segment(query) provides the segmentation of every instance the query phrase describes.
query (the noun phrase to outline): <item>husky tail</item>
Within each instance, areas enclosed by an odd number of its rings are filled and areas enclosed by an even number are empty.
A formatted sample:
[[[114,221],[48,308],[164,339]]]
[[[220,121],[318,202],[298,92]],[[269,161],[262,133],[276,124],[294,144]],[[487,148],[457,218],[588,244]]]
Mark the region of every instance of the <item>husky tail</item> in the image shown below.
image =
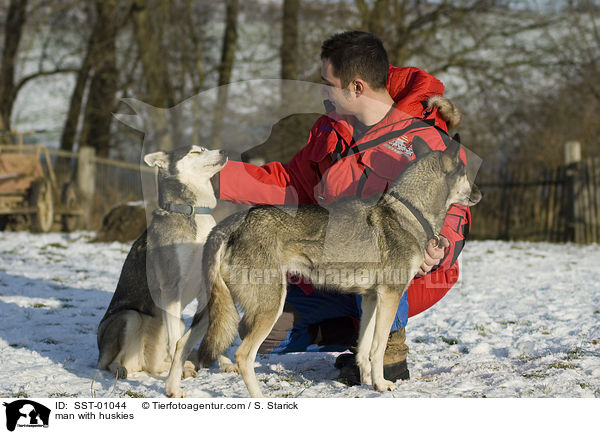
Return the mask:
[[[209,292],[209,300],[208,304],[209,322],[207,331],[198,351],[198,362],[200,366],[208,367],[217,359],[221,360],[220,356],[227,350],[234,340],[237,334],[239,319],[239,315],[230,291],[221,275],[221,259],[228,235],[218,230],[218,226],[210,235],[204,248],[203,259],[203,278]]]

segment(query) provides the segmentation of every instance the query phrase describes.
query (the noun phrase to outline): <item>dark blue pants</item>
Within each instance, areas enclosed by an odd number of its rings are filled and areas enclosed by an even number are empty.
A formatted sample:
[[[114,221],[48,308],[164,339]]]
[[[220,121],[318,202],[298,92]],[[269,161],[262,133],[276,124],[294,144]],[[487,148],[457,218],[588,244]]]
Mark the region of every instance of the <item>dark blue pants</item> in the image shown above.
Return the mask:
[[[295,285],[289,283],[284,312],[271,333],[259,351],[263,353],[277,353],[319,351],[344,351],[349,348],[348,336],[356,335],[357,331],[352,325],[352,318],[356,319],[360,318],[361,312],[360,308],[361,296],[320,291],[315,291],[308,295]],[[329,328],[337,326],[345,330],[339,330],[340,342],[331,342],[330,338],[325,346],[315,342],[315,326],[331,319]],[[395,331],[406,326],[408,318],[408,300],[406,292],[401,299],[391,331]],[[341,320],[336,322],[336,318]]]

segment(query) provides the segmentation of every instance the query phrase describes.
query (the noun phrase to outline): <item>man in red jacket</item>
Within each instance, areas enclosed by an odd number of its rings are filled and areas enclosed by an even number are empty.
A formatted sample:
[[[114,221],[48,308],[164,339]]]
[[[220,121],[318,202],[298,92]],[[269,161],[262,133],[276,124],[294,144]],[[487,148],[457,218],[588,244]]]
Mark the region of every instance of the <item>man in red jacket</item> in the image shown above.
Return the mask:
[[[333,110],[318,119],[311,130],[307,145],[295,155],[289,163],[274,162],[259,166],[230,160],[215,180],[221,199],[238,203],[257,204],[319,204],[324,206],[341,197],[348,196],[367,198],[384,192],[413,157],[411,140],[417,133],[434,149],[443,150],[449,138],[445,132],[460,120],[460,114],[450,102],[442,97],[445,86],[439,81],[419,68],[397,68],[390,65],[381,41],[370,33],[350,31],[334,35],[323,43],[321,52],[323,95]],[[284,312],[259,351],[280,353],[311,350],[342,351],[355,345],[360,314],[360,297],[314,291],[311,285],[304,282],[289,285]],[[406,361],[405,326],[408,318],[425,310],[440,300],[458,279],[458,257],[470,225],[470,214],[468,208],[455,205],[449,211],[439,239],[431,240],[426,249],[421,269],[402,298],[388,341],[384,361],[384,375],[387,380],[408,379],[409,373]],[[339,380],[347,384],[359,384],[359,375],[353,354],[342,354],[335,362],[340,371]]]

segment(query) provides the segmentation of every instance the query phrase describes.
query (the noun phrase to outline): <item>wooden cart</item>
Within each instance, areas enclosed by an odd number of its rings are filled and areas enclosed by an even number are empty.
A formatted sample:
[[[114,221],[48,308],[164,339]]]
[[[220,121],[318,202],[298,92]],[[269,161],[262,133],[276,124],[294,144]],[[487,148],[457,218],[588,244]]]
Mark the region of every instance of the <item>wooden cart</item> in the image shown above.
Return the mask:
[[[77,192],[75,186],[72,182],[67,182],[59,188],[47,147],[36,145],[23,145],[21,135],[19,145],[0,145],[0,217],[16,216],[21,215],[26,216],[32,231],[39,232],[49,232],[57,219],[63,231],[72,231],[78,228],[83,212],[78,206]]]

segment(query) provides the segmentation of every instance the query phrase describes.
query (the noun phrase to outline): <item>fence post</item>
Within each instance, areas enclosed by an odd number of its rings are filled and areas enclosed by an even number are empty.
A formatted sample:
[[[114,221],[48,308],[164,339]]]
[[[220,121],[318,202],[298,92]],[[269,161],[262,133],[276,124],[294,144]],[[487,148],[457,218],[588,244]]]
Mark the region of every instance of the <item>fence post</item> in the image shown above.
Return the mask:
[[[581,146],[579,142],[575,141],[570,141],[565,144],[564,151],[567,180],[567,191],[568,195],[567,202],[567,240],[573,241],[577,243],[585,243],[585,206],[583,203],[584,198],[582,193],[583,183],[583,177],[581,159]]]
[[[85,223],[85,227],[89,229],[90,220],[92,212],[94,194],[95,192],[95,165],[94,161],[95,155],[95,148],[84,146],[79,148],[78,155],[77,178],[77,183],[78,189],[81,195],[81,207],[84,213],[83,218]]]

